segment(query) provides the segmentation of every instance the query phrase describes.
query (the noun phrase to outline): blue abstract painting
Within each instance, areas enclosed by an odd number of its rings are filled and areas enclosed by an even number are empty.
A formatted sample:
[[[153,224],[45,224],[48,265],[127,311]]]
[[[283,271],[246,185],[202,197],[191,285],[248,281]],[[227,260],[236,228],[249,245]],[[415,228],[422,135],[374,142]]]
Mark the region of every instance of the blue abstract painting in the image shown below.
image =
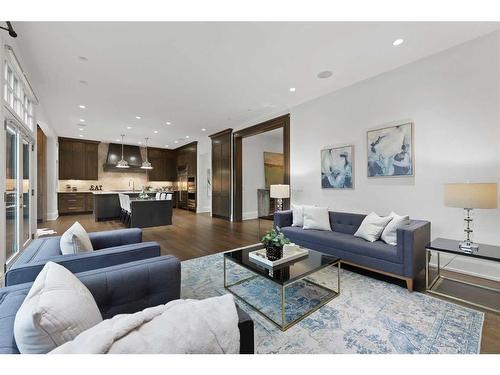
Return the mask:
[[[413,135],[413,123],[406,123],[400,125],[388,127],[380,129],[368,131],[367,134],[368,177],[403,176],[414,176]]]
[[[321,150],[321,184],[322,188],[352,189],[354,185],[353,168],[354,146],[350,145],[336,148],[329,148]]]

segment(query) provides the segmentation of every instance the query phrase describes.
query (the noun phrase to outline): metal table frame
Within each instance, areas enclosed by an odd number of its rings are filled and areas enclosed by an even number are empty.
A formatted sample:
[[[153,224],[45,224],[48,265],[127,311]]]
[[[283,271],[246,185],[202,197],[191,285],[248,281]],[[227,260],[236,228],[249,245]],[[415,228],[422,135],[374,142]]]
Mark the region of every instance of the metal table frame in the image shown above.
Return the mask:
[[[282,284],[275,281],[260,274],[248,267],[239,263],[232,261],[231,262],[253,273],[253,275],[247,278],[243,279],[228,285],[226,276],[227,270],[226,262],[228,258],[224,255],[224,288],[241,300],[250,306],[260,314],[276,325],[283,331],[285,331],[329,302],[335,298],[340,294],[340,284],[341,260],[339,259],[333,263],[319,268],[312,273],[308,273],[301,277],[290,282]],[[316,306],[312,309],[307,311],[303,314],[290,322],[286,321],[285,311],[286,305],[286,288],[296,283],[296,282],[304,280],[315,273],[329,267],[337,267],[337,289],[330,289],[322,285],[320,285],[308,279],[307,282],[327,291],[329,294]],[[281,288],[280,308],[281,312],[281,323],[276,321],[271,317],[266,314],[243,297],[239,295],[230,288],[258,277],[262,277],[272,282]]]
[[[456,258],[460,256],[467,256],[466,252],[464,255],[458,254],[452,254],[448,252],[426,248],[425,273],[426,291],[430,293],[451,299],[491,311],[498,313],[500,313],[500,310],[455,296],[445,293],[437,291],[439,281],[447,280],[487,290],[498,293],[500,293],[500,289],[461,280],[455,278],[442,275],[441,271]],[[429,263],[430,265],[430,256],[433,252],[437,254],[437,275],[430,281]],[[445,265],[441,267],[440,255],[442,252],[454,257]],[[456,271],[452,271],[455,273],[460,273]]]

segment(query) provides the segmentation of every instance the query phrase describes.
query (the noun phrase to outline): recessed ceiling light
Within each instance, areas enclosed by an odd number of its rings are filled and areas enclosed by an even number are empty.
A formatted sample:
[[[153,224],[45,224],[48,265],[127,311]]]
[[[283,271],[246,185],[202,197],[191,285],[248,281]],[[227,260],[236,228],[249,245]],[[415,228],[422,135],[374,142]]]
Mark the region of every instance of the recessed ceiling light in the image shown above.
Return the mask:
[[[116,139],[116,142],[120,142],[121,140],[120,139]]]
[[[79,56],[79,58],[78,56],[79,60],[87,62],[85,61],[88,61],[88,58],[84,56]]]
[[[403,44],[404,40],[405,39],[399,38],[397,39],[392,43],[394,47],[395,46],[398,46],[402,44]]]
[[[208,129],[205,128],[200,129],[204,132]]]
[[[83,131],[84,129],[83,128],[79,128],[79,131]]]
[[[187,135],[185,138],[188,139],[191,137]]]
[[[168,146],[170,145],[165,145],[166,148],[170,147]]]
[[[128,128],[129,130],[133,128],[131,126],[127,126],[127,130]]]
[[[80,122],[85,122],[85,119],[79,119]]]
[[[153,132],[156,134],[159,132],[156,130]]]
[[[135,118],[139,120],[141,119],[141,116],[136,116]]]
[[[84,105],[79,105],[79,108],[84,109],[87,107]]]
[[[171,125],[171,122],[168,122],[167,120],[166,125]]]
[[[179,142],[176,140],[173,142],[176,144]]]
[[[289,89],[290,92],[295,92],[296,90],[296,88],[294,87],[292,87],[290,88]]]
[[[328,70],[324,70],[326,71],[322,71],[317,74],[317,77],[321,79],[325,79],[331,77],[333,75],[332,71]]]
[[[83,135],[81,134],[78,136],[83,137]]]
[[[141,145],[143,143],[139,141],[138,144]]]

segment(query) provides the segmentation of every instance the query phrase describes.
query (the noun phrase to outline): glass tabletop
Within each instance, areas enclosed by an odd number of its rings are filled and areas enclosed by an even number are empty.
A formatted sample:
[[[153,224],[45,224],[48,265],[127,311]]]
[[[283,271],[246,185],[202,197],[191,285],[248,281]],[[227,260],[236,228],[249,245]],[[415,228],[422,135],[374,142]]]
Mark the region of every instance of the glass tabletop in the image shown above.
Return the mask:
[[[308,249],[308,253],[307,257],[294,260],[288,263],[285,263],[273,268],[272,272],[267,268],[256,263],[249,258],[249,253],[263,248],[263,244],[257,244],[252,246],[231,251],[224,253],[224,257],[234,262],[279,284],[283,285],[288,284],[305,277],[324,268],[337,263],[341,258],[332,256],[316,251]]]
[[[485,244],[478,244],[479,246],[478,250],[471,253],[467,253],[459,248],[460,241],[442,238],[437,238],[427,245],[427,249],[432,250],[450,253],[459,255],[472,257],[494,261],[500,262],[500,246],[489,245]]]

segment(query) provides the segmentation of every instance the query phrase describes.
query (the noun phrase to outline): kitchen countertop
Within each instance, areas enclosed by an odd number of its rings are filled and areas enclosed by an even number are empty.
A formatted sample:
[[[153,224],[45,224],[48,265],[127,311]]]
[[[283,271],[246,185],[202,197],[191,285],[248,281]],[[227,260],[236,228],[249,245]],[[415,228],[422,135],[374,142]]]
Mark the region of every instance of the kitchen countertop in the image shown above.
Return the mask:
[[[119,193],[126,194],[137,194],[141,193],[141,190],[137,190],[133,191],[132,190],[128,191],[86,191],[79,190],[81,191],[59,191],[58,193],[64,194],[69,193],[67,194],[84,193],[90,193],[96,195],[117,194],[121,194]],[[156,192],[145,192],[148,194],[156,194]],[[167,193],[173,193],[176,191],[171,191],[169,192],[164,192]]]

